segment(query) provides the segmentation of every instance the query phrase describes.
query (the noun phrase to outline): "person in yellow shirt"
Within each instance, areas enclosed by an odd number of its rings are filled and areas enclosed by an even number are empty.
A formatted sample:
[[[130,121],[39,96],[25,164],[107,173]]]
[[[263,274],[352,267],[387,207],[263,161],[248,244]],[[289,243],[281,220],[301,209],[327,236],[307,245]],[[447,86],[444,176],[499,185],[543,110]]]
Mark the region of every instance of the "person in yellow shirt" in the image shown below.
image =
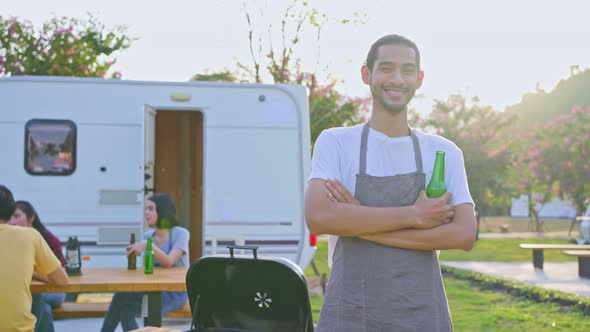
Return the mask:
[[[34,272],[46,276],[49,283],[59,285],[66,285],[69,280],[59,260],[55,256],[41,235],[34,229],[9,225],[8,222],[15,210],[15,203],[12,193],[7,187],[0,185],[0,242],[3,248],[0,252],[0,291],[2,298],[0,302],[0,331],[7,332],[30,332],[34,330],[36,318],[31,314],[32,295],[30,289],[32,278]]]

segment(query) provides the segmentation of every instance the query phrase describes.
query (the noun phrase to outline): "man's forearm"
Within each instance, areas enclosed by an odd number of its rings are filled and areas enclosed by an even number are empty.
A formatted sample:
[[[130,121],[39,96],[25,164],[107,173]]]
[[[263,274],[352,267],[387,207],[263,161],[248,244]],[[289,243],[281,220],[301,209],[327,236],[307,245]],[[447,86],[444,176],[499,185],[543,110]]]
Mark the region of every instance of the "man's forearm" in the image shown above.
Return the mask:
[[[458,213],[455,219],[450,223],[427,229],[405,229],[396,231],[379,233],[360,236],[361,238],[388,246],[414,250],[435,250],[456,249],[469,250],[472,248],[475,238],[475,221],[472,212],[472,205],[461,207],[462,211]]]
[[[358,236],[368,234],[394,231],[412,227],[415,222],[416,214],[413,206],[399,207],[386,207],[382,208],[370,207],[340,203],[334,203],[329,209],[325,209],[320,213],[315,214],[306,217],[315,219],[322,227],[315,232],[319,234],[329,234],[341,236]]]
[[[49,282],[48,277],[40,274],[36,272],[33,272],[33,280],[36,280],[41,281],[47,283]]]

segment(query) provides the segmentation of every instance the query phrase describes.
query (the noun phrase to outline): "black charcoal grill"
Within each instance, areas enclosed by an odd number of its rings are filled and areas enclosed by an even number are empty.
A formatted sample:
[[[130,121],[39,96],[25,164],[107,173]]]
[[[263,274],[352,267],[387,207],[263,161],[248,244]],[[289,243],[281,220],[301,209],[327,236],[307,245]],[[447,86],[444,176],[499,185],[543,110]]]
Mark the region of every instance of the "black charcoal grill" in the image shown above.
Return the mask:
[[[295,264],[283,258],[267,257],[261,258],[257,257],[257,246],[229,246],[230,254],[221,256],[209,256],[203,257],[194,262],[188,271],[186,280],[188,296],[193,314],[192,332],[313,332],[313,322],[306,281],[302,270]],[[252,250],[253,257],[234,257],[234,249]]]

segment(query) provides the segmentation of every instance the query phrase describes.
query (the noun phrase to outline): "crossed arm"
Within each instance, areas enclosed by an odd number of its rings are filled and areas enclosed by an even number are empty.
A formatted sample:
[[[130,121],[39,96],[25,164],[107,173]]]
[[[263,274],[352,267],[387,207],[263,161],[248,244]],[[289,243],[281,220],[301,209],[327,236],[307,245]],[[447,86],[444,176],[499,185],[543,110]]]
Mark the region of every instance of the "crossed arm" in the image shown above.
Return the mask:
[[[312,179],[309,184],[306,194],[306,218],[309,229],[313,232],[319,234],[325,233],[342,236],[356,236],[374,242],[394,247],[417,250],[459,249],[468,250],[472,248],[475,238],[475,216],[472,204],[461,204],[457,206],[451,206],[446,203],[451,197],[450,192],[436,199],[428,199],[422,191],[414,205],[405,207],[375,208],[361,206],[349,191],[337,181],[327,181],[320,179]]]

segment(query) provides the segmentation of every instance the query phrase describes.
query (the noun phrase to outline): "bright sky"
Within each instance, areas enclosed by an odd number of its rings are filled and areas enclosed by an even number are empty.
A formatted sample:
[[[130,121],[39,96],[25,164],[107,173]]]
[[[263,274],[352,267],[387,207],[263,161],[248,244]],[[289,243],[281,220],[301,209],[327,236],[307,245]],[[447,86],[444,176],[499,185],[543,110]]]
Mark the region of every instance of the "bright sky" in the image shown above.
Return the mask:
[[[590,67],[590,25],[588,21],[590,1],[499,0],[490,1],[454,0],[438,1],[350,0],[308,0],[311,6],[327,13],[332,18],[352,17],[353,12],[367,13],[364,25],[327,23],[322,31],[319,61],[321,67],[326,66],[332,77],[344,80],[336,89],[350,96],[366,96],[369,90],[360,80],[359,69],[372,42],[385,34],[396,33],[407,36],[418,44],[422,54],[422,67],[427,75],[421,91],[425,98],[414,105],[422,111],[429,111],[431,99],[445,99],[451,92],[480,97],[482,104],[489,104],[498,110],[519,101],[523,93],[533,91],[537,82],[546,90],[551,90],[561,79],[569,75],[569,65],[578,64],[582,69]],[[246,23],[242,0],[99,0],[91,1],[69,0],[8,0],[0,2],[0,14],[25,18],[38,25],[55,15],[83,18],[90,12],[109,27],[116,25],[127,25],[131,35],[139,38],[130,49],[120,54],[115,68],[123,72],[123,79],[185,81],[195,74],[207,70],[233,69],[237,60],[250,64]],[[278,18],[290,0],[251,0],[246,2],[251,9],[264,8],[263,17],[256,15],[257,25],[263,28],[270,22],[279,25]],[[307,29],[302,36],[304,41],[294,55],[302,59],[304,69],[313,70],[318,60],[314,32]]]

